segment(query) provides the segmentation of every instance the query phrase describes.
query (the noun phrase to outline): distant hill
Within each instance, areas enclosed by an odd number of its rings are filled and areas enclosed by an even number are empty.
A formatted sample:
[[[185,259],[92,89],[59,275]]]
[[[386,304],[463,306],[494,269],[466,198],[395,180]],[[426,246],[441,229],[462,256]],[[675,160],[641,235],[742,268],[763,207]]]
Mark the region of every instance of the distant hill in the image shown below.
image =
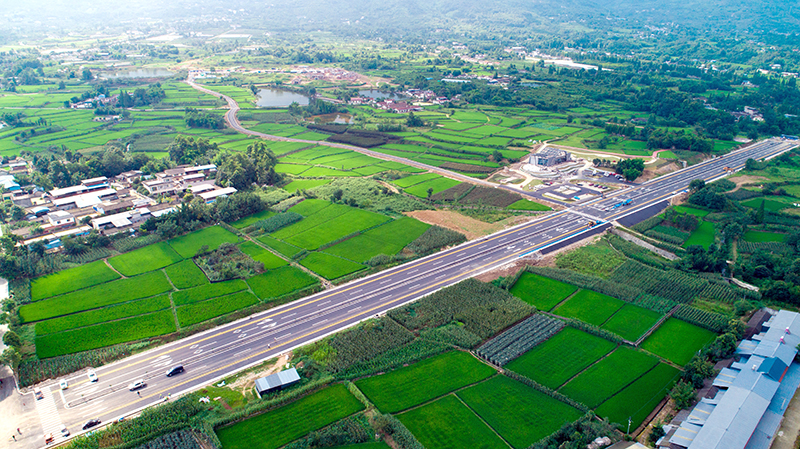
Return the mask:
[[[191,28],[201,23],[227,28],[231,25],[279,31],[310,30],[345,31],[355,33],[383,33],[397,37],[433,32],[451,33],[521,28],[554,33],[560,30],[580,30],[616,28],[642,29],[646,26],[691,28],[701,32],[722,33],[729,36],[733,33],[788,33],[800,24],[800,8],[797,1],[691,0],[621,0],[615,1],[563,0],[319,0],[262,2],[249,0],[172,0],[166,2],[154,2],[150,0],[30,0],[23,2],[6,2],[0,16],[5,18],[0,26],[0,30],[20,29],[32,26],[42,26],[53,29],[72,29],[78,26],[88,26],[97,31],[125,22],[130,26],[147,29],[149,24],[155,27],[161,19],[166,22],[182,21],[180,28]]]

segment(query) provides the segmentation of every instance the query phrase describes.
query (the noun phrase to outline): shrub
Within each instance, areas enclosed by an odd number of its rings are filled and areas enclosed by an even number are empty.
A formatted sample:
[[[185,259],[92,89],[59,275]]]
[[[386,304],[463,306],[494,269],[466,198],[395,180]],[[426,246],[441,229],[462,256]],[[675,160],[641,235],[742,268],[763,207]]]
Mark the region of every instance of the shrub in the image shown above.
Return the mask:
[[[420,255],[424,255],[442,247],[456,245],[467,240],[463,234],[441,227],[434,225],[429,228],[418,238],[409,244],[405,249]]]

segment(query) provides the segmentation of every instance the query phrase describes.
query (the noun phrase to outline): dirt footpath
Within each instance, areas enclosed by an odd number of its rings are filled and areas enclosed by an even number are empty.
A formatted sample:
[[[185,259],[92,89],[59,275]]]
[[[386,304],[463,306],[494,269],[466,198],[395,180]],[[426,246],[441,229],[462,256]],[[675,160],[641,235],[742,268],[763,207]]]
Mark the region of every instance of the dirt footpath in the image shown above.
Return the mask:
[[[778,432],[770,449],[794,449],[796,441],[800,432],[800,390],[798,390],[790,402]]]

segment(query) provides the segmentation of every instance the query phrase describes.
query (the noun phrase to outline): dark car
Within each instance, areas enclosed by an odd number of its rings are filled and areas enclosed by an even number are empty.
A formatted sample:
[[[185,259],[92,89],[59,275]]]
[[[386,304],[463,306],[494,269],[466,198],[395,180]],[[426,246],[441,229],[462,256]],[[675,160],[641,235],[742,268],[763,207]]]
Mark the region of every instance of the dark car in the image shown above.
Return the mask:
[[[183,365],[179,365],[172,368],[166,372],[166,376],[169,377],[182,373],[185,371]]]
[[[82,430],[86,430],[96,426],[100,424],[102,422],[98,419],[92,419],[88,421],[82,426]]]

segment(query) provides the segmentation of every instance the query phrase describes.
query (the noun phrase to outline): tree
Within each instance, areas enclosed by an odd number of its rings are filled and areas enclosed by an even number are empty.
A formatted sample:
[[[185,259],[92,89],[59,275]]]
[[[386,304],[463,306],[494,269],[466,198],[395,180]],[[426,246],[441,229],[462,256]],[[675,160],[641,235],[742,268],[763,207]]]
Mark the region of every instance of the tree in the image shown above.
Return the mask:
[[[706,184],[704,180],[702,179],[695,179],[690,182],[689,187],[692,192],[696,192],[704,188]]]
[[[22,341],[18,334],[14,332],[9,330],[10,331],[5,332],[2,339],[5,345],[11,347],[18,349],[22,346]]]
[[[425,125],[425,122],[419,117],[413,114],[413,112],[410,112],[408,117],[406,121],[406,125],[409,127],[420,127]]]
[[[677,409],[682,409],[690,407],[694,401],[696,392],[693,385],[682,380],[674,386],[670,392],[670,397],[675,401]]]
[[[427,198],[430,199],[433,193],[434,189],[431,187],[430,186],[427,190]]]
[[[336,189],[333,193],[331,197],[332,198],[332,202],[336,202],[340,201],[343,195],[343,190],[341,189]]]
[[[762,200],[754,216],[754,221],[755,219],[756,223],[762,224],[764,223],[765,215],[765,200],[762,199]]]
[[[494,161],[499,163],[503,158],[502,153],[498,150],[495,149],[492,153],[492,158]]]
[[[212,143],[207,139],[189,137],[178,135],[167,149],[170,159],[178,164],[191,164],[208,163],[216,156],[219,151],[218,144]]]
[[[617,163],[616,168],[616,172],[622,174],[627,180],[632,181],[639,177],[643,173],[644,169],[644,160],[639,158],[635,158],[633,159],[622,159]]]
[[[87,68],[85,68],[82,72],[81,78],[85,81],[89,81],[93,79],[94,77],[91,71]]]
[[[717,337],[706,349],[706,354],[714,360],[721,360],[730,357],[735,353],[737,346],[737,341],[736,336],[730,333],[726,333]]]

